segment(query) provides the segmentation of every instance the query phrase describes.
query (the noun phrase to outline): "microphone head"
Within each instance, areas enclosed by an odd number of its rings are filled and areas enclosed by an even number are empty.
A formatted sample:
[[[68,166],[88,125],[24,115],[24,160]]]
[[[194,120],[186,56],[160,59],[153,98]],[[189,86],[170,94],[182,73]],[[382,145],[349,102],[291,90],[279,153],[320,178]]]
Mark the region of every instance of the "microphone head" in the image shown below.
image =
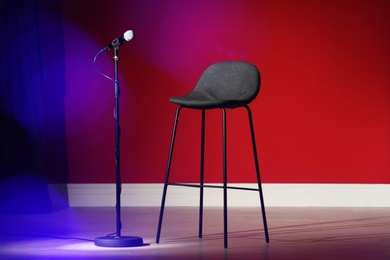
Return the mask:
[[[124,33],[124,38],[126,41],[130,41],[134,36],[134,34],[132,30],[129,30]]]

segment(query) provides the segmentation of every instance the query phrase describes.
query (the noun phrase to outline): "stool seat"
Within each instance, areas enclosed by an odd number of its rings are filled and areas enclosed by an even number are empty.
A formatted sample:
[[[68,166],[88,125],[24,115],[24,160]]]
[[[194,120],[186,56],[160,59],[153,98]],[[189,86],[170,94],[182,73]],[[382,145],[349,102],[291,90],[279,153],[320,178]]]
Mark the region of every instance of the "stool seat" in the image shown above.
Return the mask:
[[[256,67],[252,64],[247,62],[236,61],[234,62],[222,62],[211,65],[203,73],[195,87],[189,94],[179,97],[171,97],[170,101],[175,104],[189,108],[197,109],[230,108],[237,108],[249,104],[258,94],[260,87],[260,76]]]

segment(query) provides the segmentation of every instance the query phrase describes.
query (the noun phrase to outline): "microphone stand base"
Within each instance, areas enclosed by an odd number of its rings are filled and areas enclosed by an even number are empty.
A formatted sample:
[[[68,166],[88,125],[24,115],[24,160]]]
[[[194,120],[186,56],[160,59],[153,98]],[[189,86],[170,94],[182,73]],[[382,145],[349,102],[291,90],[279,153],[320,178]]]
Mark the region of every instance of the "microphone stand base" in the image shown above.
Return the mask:
[[[142,246],[144,245],[143,240],[141,237],[133,236],[119,236],[121,237],[115,236],[107,236],[103,237],[97,237],[94,242],[95,246],[106,247],[133,247]]]

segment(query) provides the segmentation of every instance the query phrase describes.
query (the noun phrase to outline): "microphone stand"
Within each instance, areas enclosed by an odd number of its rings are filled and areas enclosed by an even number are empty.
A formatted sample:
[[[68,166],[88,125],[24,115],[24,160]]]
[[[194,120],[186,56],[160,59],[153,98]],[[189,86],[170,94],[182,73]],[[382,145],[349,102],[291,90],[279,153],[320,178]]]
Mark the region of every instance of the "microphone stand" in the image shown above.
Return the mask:
[[[120,168],[120,137],[119,110],[119,102],[120,90],[118,72],[118,63],[119,59],[118,50],[117,46],[114,50],[114,56],[115,66],[114,70],[115,75],[114,86],[114,97],[115,105],[114,109],[115,125],[115,151],[116,173],[116,231],[115,235],[109,235],[102,237],[97,237],[94,242],[95,246],[108,247],[131,247],[140,246],[144,245],[142,237],[132,236],[121,236],[121,230],[122,226],[121,221],[121,200],[120,196],[122,187],[121,183]]]

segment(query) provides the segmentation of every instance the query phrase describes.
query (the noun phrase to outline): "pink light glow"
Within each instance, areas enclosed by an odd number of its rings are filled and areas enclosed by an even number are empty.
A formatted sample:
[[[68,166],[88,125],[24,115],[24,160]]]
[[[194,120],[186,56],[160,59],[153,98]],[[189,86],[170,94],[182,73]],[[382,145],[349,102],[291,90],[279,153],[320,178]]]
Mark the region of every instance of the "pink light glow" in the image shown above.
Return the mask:
[[[201,71],[212,62],[241,59],[248,60],[265,60],[269,42],[267,18],[259,9],[253,8],[253,4],[247,1],[228,1],[218,0],[216,1],[172,1],[168,2],[152,1],[138,1],[135,5],[128,8],[132,21],[141,25],[136,34],[143,43],[133,53],[162,69],[181,84],[189,88],[193,87],[199,75],[194,74],[194,71]]]

